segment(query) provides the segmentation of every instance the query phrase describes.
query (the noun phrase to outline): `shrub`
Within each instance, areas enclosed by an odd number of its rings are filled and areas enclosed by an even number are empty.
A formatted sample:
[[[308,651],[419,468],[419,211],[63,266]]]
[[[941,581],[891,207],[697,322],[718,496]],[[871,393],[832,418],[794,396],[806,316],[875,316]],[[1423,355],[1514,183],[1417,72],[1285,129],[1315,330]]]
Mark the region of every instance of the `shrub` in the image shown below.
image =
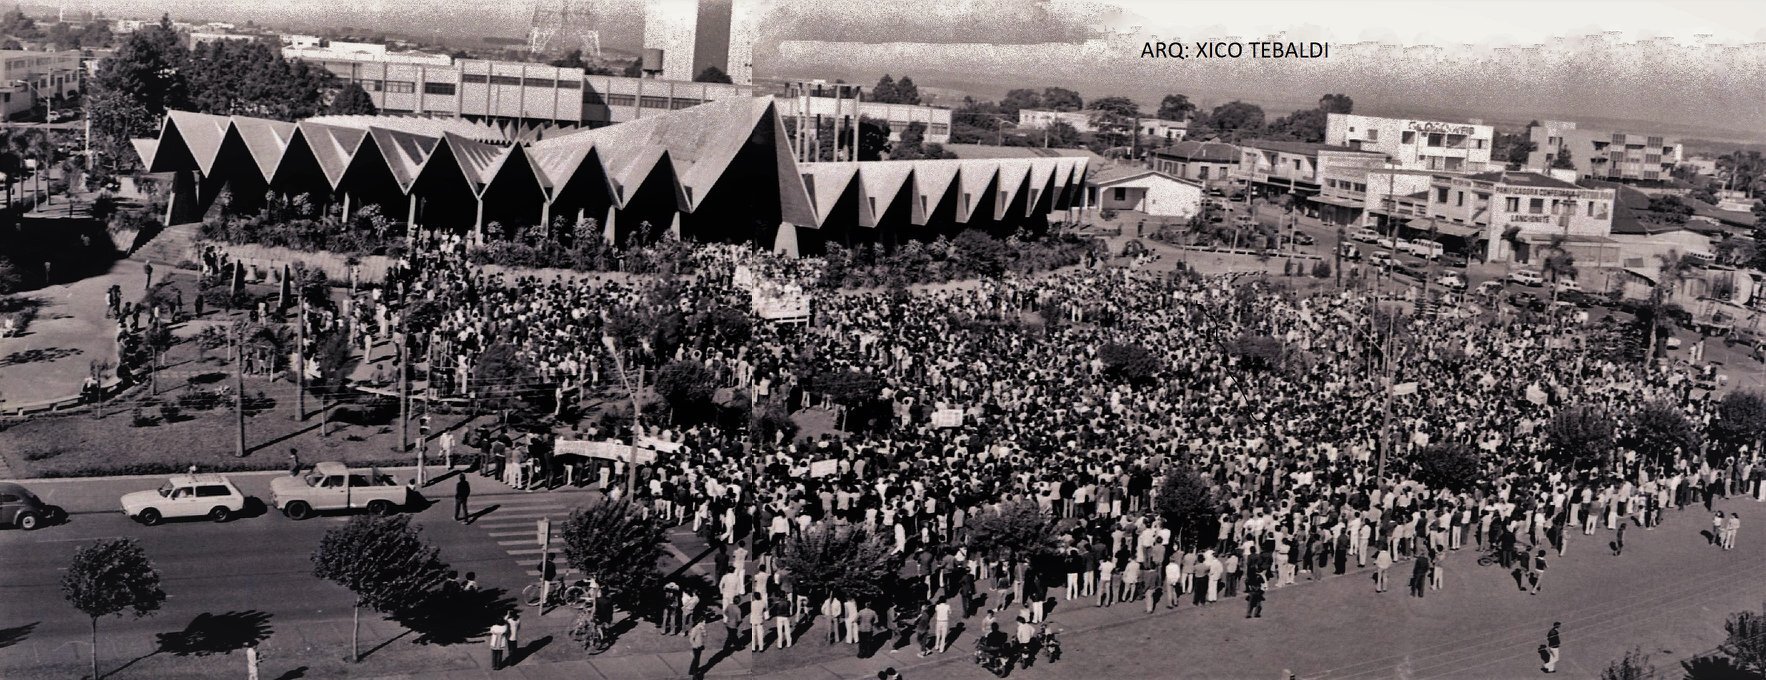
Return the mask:
[[[183,412],[182,408],[176,404],[171,402],[166,402],[159,405],[159,411],[164,422],[169,423],[176,422],[181,419]]]
[[[1413,478],[1433,489],[1445,489],[1457,492],[1471,488],[1483,476],[1483,465],[1476,450],[1461,444],[1442,443],[1429,445],[1411,455],[1414,467]]]
[[[204,411],[213,409],[220,405],[221,398],[220,394],[214,391],[201,389],[194,389],[179,396],[177,400],[177,406],[186,409],[194,411]]]
[[[146,427],[154,425],[157,421],[153,416],[149,415],[140,407],[135,407],[131,412],[130,423],[131,427]]]
[[[1160,361],[1150,350],[1140,346],[1115,343],[1108,343],[1099,348],[1098,357],[1103,365],[1104,374],[1110,377],[1132,383],[1144,383],[1153,381],[1160,370]]]
[[[1331,264],[1327,261],[1321,259],[1313,264],[1312,269],[1312,275],[1317,278],[1326,279],[1332,277],[1332,271]]]

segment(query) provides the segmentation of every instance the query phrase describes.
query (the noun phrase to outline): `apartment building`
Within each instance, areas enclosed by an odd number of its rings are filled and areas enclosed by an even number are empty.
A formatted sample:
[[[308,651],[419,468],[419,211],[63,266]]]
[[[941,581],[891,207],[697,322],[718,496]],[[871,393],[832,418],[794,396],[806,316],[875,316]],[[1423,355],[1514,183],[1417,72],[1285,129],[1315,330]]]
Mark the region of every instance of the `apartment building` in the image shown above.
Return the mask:
[[[0,110],[7,119],[29,111],[42,99],[50,99],[57,95],[65,96],[81,89],[81,52],[76,50],[50,52],[22,50],[0,50]]]
[[[1541,125],[1529,129],[1534,148],[1528,157],[1527,169],[1541,171],[1554,167],[1565,159],[1575,170],[1578,177],[1619,182],[1657,182],[1669,179],[1673,169],[1683,161],[1683,146],[1679,140],[1661,135],[1641,134],[1584,128],[1571,121],[1543,121]]]
[[[1383,153],[1404,169],[1475,173],[1492,169],[1490,155],[1495,133],[1493,127],[1481,124],[1329,113],[1324,144]]]

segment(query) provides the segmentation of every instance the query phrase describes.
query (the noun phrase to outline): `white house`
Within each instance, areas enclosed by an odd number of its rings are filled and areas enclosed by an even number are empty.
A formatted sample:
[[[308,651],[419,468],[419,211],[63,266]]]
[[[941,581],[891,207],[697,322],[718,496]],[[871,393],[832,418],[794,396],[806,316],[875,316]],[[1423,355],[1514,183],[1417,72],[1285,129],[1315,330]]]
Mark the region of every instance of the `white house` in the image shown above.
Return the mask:
[[[1132,211],[1158,217],[1188,218],[1200,211],[1204,190],[1202,184],[1150,169],[1134,167],[1108,168],[1086,179],[1087,205],[1098,210]]]

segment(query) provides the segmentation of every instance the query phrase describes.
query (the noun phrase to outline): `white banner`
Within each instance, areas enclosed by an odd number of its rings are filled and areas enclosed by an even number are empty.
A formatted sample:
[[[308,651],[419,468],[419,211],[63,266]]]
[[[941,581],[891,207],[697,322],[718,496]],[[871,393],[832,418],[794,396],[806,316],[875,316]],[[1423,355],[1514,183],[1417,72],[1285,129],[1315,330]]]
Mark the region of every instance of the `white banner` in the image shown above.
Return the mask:
[[[1407,382],[1398,384],[1393,386],[1392,390],[1393,396],[1405,396],[1415,394],[1418,389],[1418,383],[1414,382]]]
[[[1548,398],[1544,390],[1536,383],[1528,386],[1526,393],[1526,399],[1531,402],[1537,405],[1546,405]]]
[[[933,413],[932,420],[934,427],[945,428],[960,427],[963,422],[963,411],[959,409],[941,409]]]
[[[838,469],[838,460],[828,460],[814,461],[810,464],[809,471],[809,477],[816,478],[831,476],[837,473]]]
[[[554,456],[577,456],[589,458],[627,462],[631,456],[632,445],[615,441],[560,440],[555,441]],[[657,458],[657,450],[639,447],[637,451],[637,460],[640,465],[653,464]]]

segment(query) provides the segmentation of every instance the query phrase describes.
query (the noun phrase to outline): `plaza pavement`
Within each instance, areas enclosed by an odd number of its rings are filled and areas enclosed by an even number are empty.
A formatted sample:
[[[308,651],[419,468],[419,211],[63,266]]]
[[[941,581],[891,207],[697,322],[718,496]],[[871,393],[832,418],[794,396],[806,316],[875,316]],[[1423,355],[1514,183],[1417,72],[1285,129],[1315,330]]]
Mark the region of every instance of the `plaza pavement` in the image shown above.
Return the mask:
[[[147,281],[141,263],[127,259],[117,261],[106,274],[47,287],[24,294],[44,303],[24,336],[0,339],[0,368],[5,377],[0,383],[0,409],[78,395],[81,383],[92,361],[117,362],[116,327],[114,321],[105,318],[105,291],[112,285],[120,285],[127,295],[139,296]]]
[[[1065,601],[1063,588],[1049,589],[1058,605],[1048,613],[1061,633],[1063,659],[1012,671],[1011,678],[1284,678],[1287,671],[1304,680],[1464,678],[1468,680],[1541,676],[1539,650],[1553,621],[1563,622],[1564,652],[1556,677],[1593,678],[1632,647],[1640,645],[1666,677],[1678,677],[1680,660],[1712,651],[1724,638],[1722,624],[1731,612],[1761,608],[1766,599],[1766,544],[1758,528],[1766,523],[1766,504],[1739,497],[1717,501],[1717,509],[1742,513],[1742,532],[1732,552],[1712,547],[1700,532],[1710,527],[1702,505],[1671,513],[1657,530],[1629,529],[1624,555],[1614,557],[1607,547],[1613,532],[1601,529],[1588,538],[1574,531],[1563,559],[1550,551],[1547,578],[1538,596],[1519,590],[1513,577],[1498,566],[1478,566],[1479,553],[1471,547],[1448,555],[1443,588],[1420,599],[1407,595],[1410,561],[1392,567],[1389,593],[1374,594],[1371,570],[1351,567],[1348,574],[1309,581],[1301,574],[1296,585],[1270,590],[1262,618],[1247,620],[1244,596],[1196,609],[1185,596],[1178,609],[1146,614],[1143,602],[1098,608],[1083,600]],[[793,649],[767,651],[753,658],[757,677],[797,680],[871,677],[888,666],[911,678],[989,679],[993,676],[973,663],[974,630],[954,633],[950,651],[921,659],[914,644],[859,660],[850,645],[823,646],[821,626],[801,632]],[[980,612],[966,623],[980,626]]]

